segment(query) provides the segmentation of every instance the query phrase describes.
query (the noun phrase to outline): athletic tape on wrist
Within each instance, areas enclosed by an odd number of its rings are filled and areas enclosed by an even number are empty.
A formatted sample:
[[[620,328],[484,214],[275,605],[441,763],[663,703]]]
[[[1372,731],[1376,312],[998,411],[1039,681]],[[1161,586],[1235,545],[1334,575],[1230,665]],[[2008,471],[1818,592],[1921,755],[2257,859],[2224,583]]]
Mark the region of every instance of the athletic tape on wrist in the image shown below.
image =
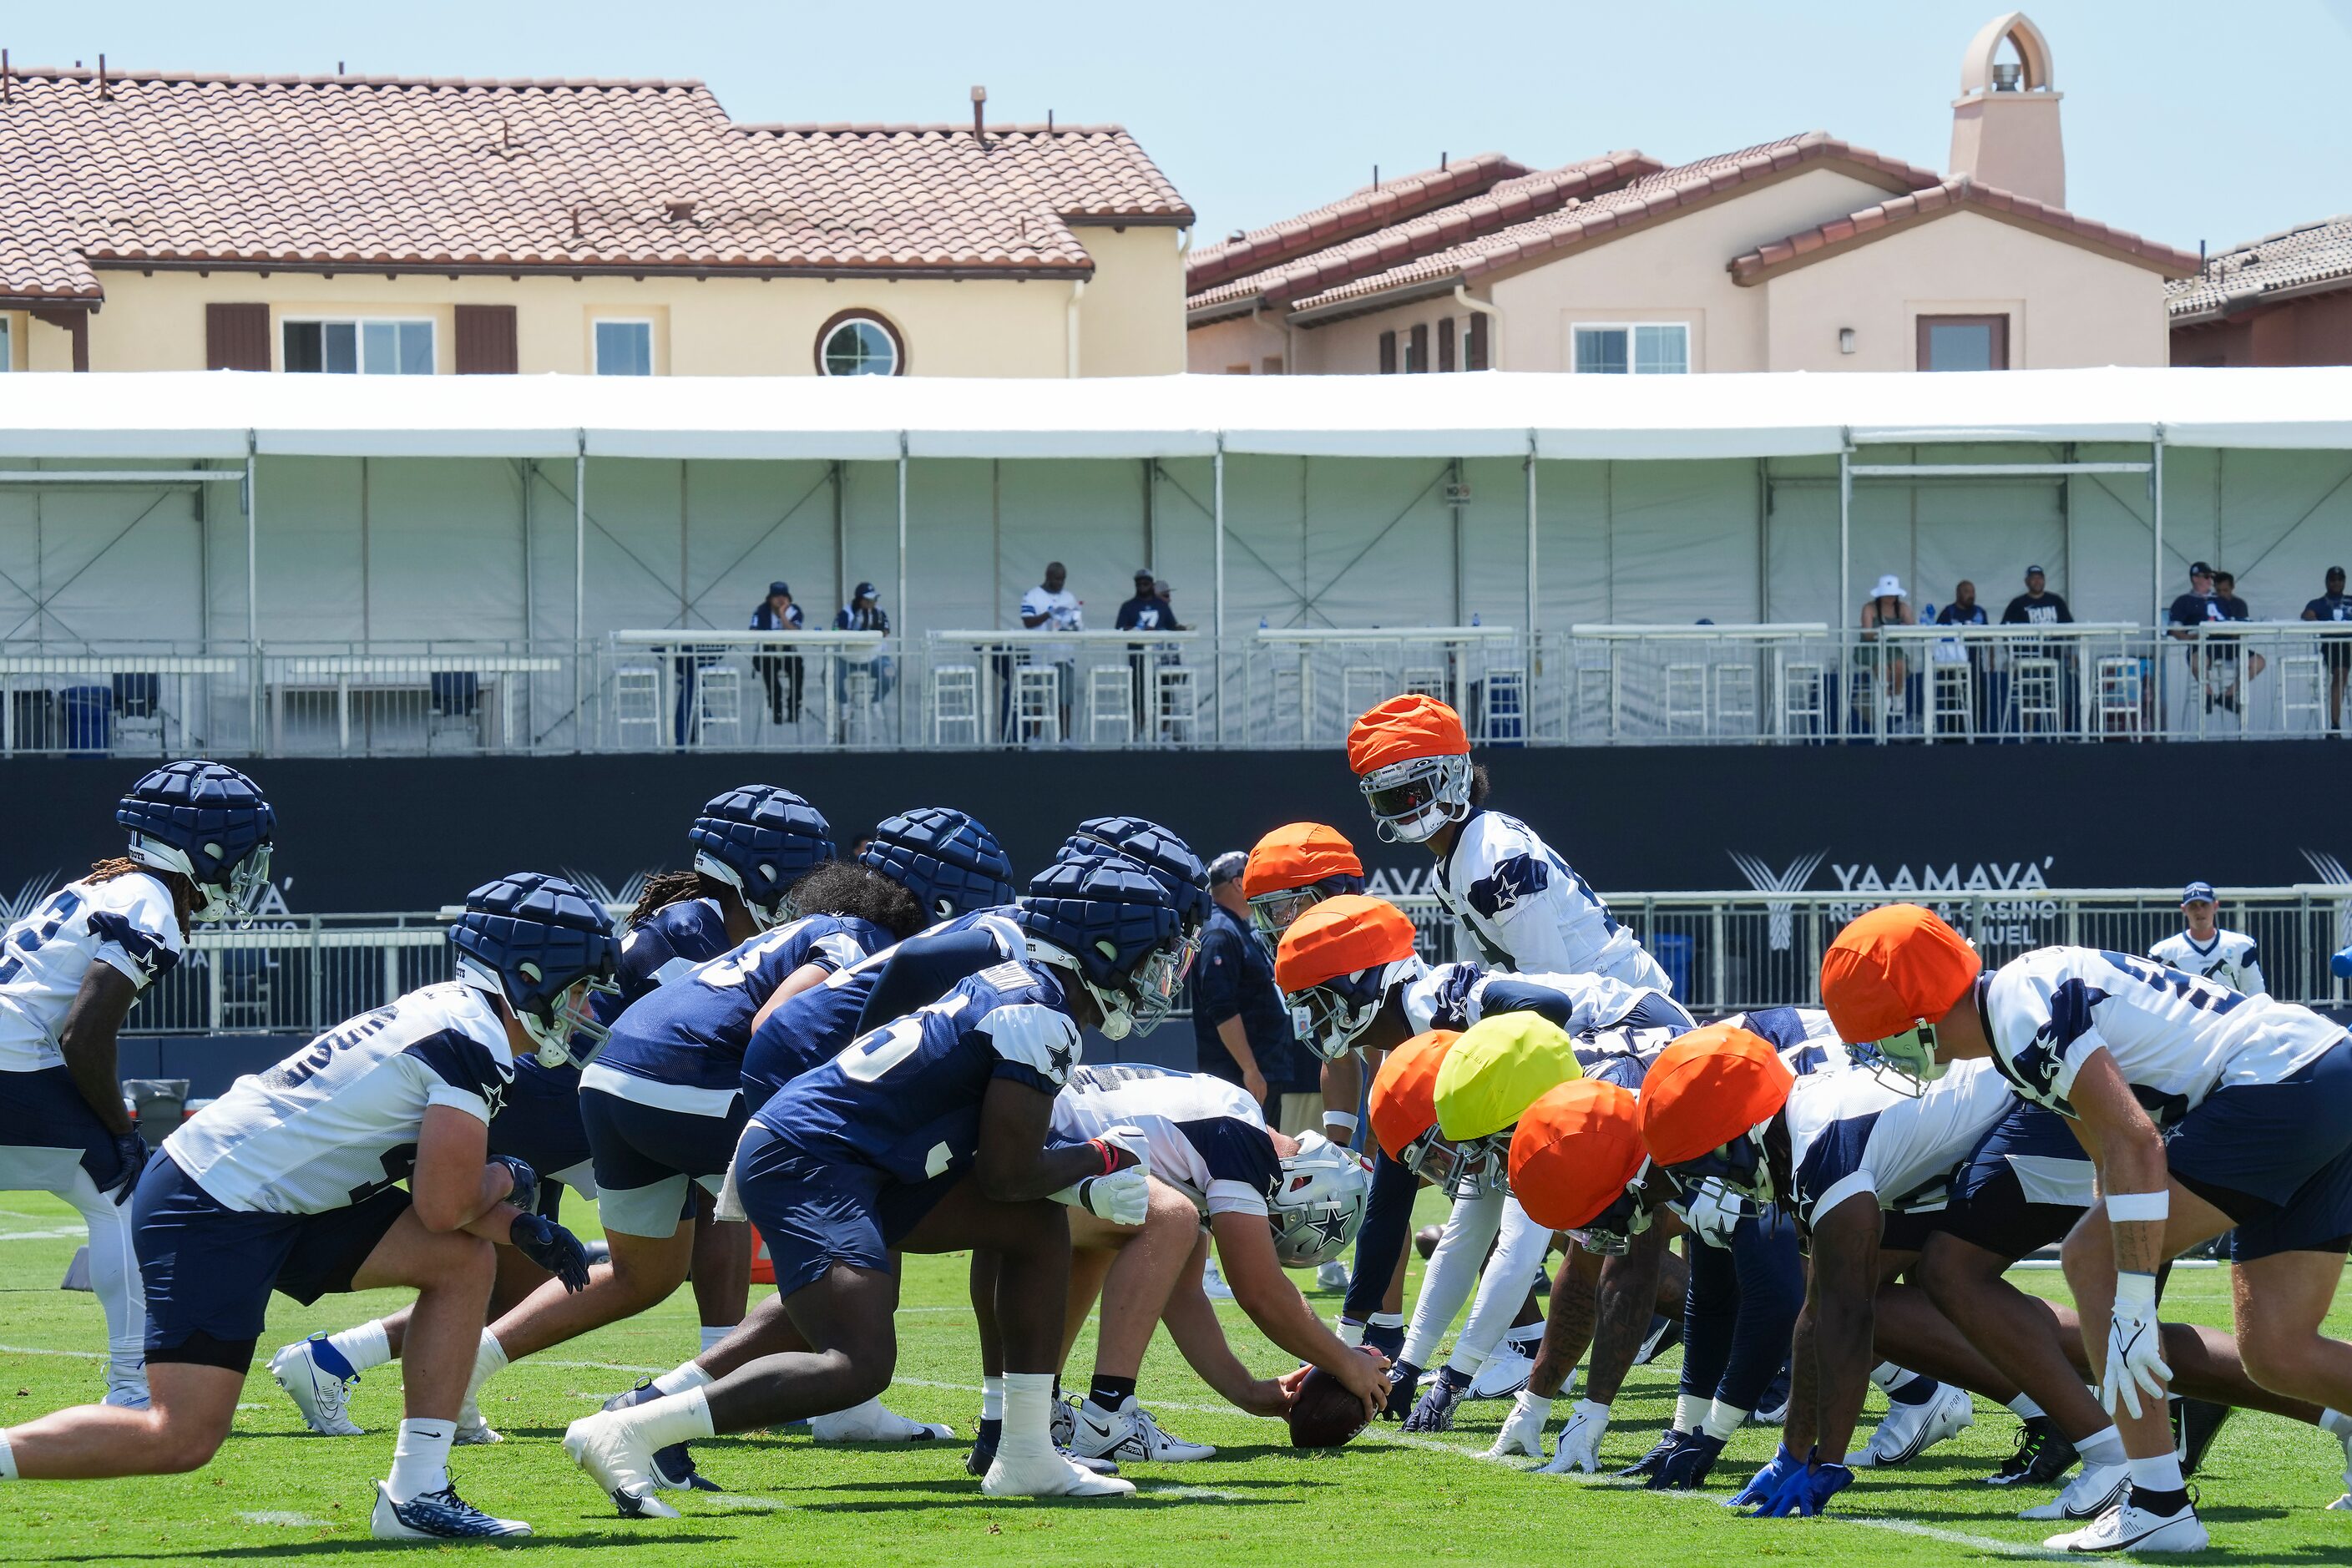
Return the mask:
[[[1351,1135],[1360,1128],[1360,1119],[1356,1114],[1327,1110],[1322,1117],[1325,1127],[1336,1127],[1343,1129]]]
[[[2145,1193],[2120,1193],[2108,1194],[2105,1201],[2110,1222],[2161,1223],[2168,1217],[2168,1189]]]
[[[2154,1303],[2156,1291],[2156,1276],[2152,1273],[2131,1271],[2120,1271],[2117,1276],[2115,1301],[2118,1308],[2151,1307]]]

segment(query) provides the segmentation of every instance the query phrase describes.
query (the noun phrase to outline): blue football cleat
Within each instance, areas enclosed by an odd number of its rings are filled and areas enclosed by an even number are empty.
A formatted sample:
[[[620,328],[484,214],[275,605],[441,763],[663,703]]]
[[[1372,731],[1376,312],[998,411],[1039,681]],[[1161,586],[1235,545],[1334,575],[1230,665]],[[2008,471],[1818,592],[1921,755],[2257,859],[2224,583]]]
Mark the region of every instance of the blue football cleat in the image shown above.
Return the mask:
[[[371,1533],[375,1539],[392,1541],[462,1540],[530,1536],[533,1531],[526,1521],[494,1518],[461,1500],[451,1484],[438,1491],[422,1494],[404,1503],[394,1503],[380,1481],[371,1521]]]

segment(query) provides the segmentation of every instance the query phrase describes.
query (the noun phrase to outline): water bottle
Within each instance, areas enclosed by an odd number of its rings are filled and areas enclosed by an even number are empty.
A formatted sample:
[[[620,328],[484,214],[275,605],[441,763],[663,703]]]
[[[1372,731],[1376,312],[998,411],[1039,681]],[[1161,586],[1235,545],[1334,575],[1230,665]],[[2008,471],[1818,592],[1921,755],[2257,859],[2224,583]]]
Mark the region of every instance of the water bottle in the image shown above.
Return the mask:
[[[1267,618],[1262,616],[1258,623],[1258,630],[1263,631],[1269,629],[1269,624]]]
[[[1482,624],[1482,618],[1480,613],[1475,611],[1470,623],[1473,628],[1478,628]]]

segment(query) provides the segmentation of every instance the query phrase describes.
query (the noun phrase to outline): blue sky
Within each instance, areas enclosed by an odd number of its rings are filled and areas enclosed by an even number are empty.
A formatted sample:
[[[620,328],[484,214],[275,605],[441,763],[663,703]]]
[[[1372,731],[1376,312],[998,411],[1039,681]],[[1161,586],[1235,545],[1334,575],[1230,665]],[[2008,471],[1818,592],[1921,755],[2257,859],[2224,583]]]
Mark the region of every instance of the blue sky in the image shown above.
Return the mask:
[[[1631,145],[1674,162],[1815,128],[1935,169],[1944,167],[1961,50],[2000,0],[1567,3],[1246,5],[1215,3],[1012,6],[978,0],[818,5],[702,0],[656,7],[603,0],[188,5],[118,0],[93,7],[19,7],[0,30],[18,64],[90,63],[265,72],[328,71],[473,76],[668,76],[706,79],[738,121],[950,121],[969,119],[969,87],[986,84],[992,118],[1123,121],[1202,214],[1204,239],[1316,205],[1386,172],[1490,149],[1540,166]],[[2342,108],[2352,72],[2352,0],[2258,0],[2230,6],[2153,0],[2044,0],[2029,10],[2052,40],[2064,106],[2071,208],[2188,248],[2223,246],[2352,208],[2352,118]]]

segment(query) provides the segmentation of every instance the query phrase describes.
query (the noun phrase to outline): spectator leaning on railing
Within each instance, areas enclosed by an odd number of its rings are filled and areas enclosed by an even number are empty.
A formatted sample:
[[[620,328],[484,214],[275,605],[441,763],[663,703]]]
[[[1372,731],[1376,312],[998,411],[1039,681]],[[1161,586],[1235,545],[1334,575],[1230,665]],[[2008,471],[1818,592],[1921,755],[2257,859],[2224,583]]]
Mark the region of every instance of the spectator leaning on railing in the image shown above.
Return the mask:
[[[767,692],[772,723],[800,722],[805,669],[802,659],[797,654],[760,653],[751,661]],[[804,612],[793,602],[789,584],[780,580],[771,583],[767,596],[752,613],[748,627],[755,631],[799,631],[804,626]]]
[[[2215,596],[2223,621],[2249,622],[2252,617],[2245,601],[2234,594],[2235,578],[2231,573],[2217,570],[2214,574]],[[2234,674],[2239,654],[2239,638],[2233,634],[2211,639],[2220,645],[2211,649],[2212,658],[2217,667],[2226,661],[2232,678],[2228,706],[2235,710],[2237,700]],[[2249,681],[2261,674],[2265,667],[2265,659],[2261,653],[2249,650],[2245,654],[2246,678]],[[2216,675],[2223,673],[2217,668]]]
[[[1056,560],[1046,564],[1042,584],[1025,592],[1018,612],[1024,628],[1049,627],[1059,632],[1083,631],[1082,602],[1066,589],[1066,567]],[[1070,707],[1076,651],[1069,644],[1041,643],[1031,651],[1035,660],[1056,666],[1060,734],[1065,740],[1071,735]]]
[[[2352,628],[2343,634],[2326,634],[2319,639],[2328,682],[2328,732],[2339,739],[2343,734],[2342,710],[2348,677],[2352,677]],[[2326,571],[2324,595],[2306,603],[2300,617],[2305,620],[2352,623],[2352,597],[2346,594],[2346,572],[2342,566],[2331,566]]]
[[[1859,623],[1864,642],[1876,642],[1876,630],[1883,626],[1906,626],[1916,625],[1916,617],[1898,575],[1887,573],[1876,581],[1871,597],[1860,607]],[[1880,655],[1878,668],[1882,671],[1885,710],[1891,718],[1907,711],[1907,661],[1896,645]]]
[[[871,581],[857,583],[850,604],[837,611],[834,625],[835,630],[880,632],[887,637],[891,629],[888,615],[878,605],[878,590]],[[845,704],[847,698],[847,677],[854,670],[866,670],[873,678],[872,701],[878,706],[887,696],[895,684],[895,662],[888,654],[877,654],[869,658],[842,657],[836,659],[836,697]]]
[[[1150,568],[1139,568],[1133,577],[1135,595],[1120,605],[1115,620],[1115,630],[1179,631],[1172,610],[1158,592],[1158,585]],[[1135,719],[1139,731],[1148,724],[1148,668],[1151,662],[1145,643],[1129,644],[1129,658],[1132,674]]]
[[[2042,566],[2035,564],[2027,567],[2024,576],[2024,591],[2011,600],[2001,618],[2001,625],[2071,625],[2074,619],[2066,601],[2062,595],[2046,591],[2046,577]]]

